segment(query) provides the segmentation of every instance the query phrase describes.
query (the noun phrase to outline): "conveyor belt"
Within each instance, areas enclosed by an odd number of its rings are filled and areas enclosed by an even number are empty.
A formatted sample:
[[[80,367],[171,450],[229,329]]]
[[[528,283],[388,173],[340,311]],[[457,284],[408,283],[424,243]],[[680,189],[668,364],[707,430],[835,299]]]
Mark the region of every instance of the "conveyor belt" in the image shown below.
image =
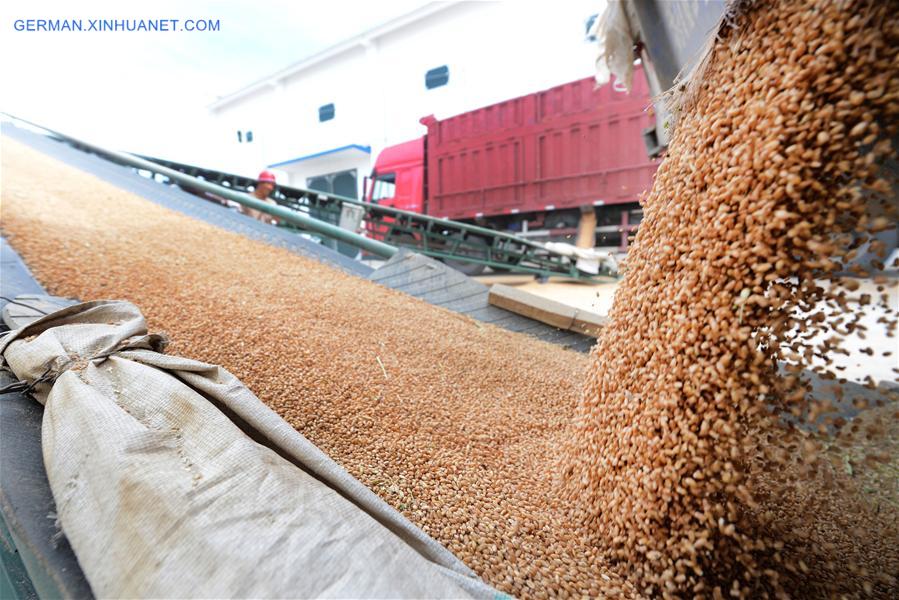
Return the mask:
[[[175,186],[165,185],[139,175],[130,168],[114,164],[95,155],[80,151],[43,135],[3,122],[0,126],[0,133],[25,144],[64,163],[93,175],[118,187],[173,210],[233,232],[273,245],[283,247],[298,254],[324,263],[352,274],[366,277],[373,271],[370,267],[287,230],[270,226],[250,217],[215,203],[205,201]]]
[[[123,189],[178,212],[259,241],[286,248],[293,252],[420,298],[426,301],[498,326],[523,333],[582,352],[587,352],[594,342],[589,337],[557,329],[487,304],[487,287],[435,260],[404,250],[377,270],[287,230],[270,226],[220,205],[203,200],[174,186],[163,184],[139,175],[129,168],[118,165],[45,136],[7,123],[1,123],[0,132],[41,152]]]
[[[594,280],[595,276],[578,268],[576,259],[535,242],[530,238],[461,221],[455,221],[338,195],[279,184],[270,197],[278,204],[309,215],[317,220],[338,226],[346,210],[360,214],[368,231],[367,238],[384,242],[393,247],[402,247],[417,253],[443,260],[469,275],[480,274],[486,267],[513,273],[526,273],[542,277],[563,276],[582,281]],[[257,183],[253,178],[153,157],[130,155],[167,169],[220,186],[220,190],[251,192]],[[353,257],[358,250],[351,245],[345,248],[345,253]],[[81,144],[71,139],[66,141],[78,149],[83,149]]]
[[[280,226],[324,236],[327,244],[352,257],[360,249],[385,259],[393,256],[398,247],[405,247],[419,253],[453,263],[466,273],[475,274],[487,267],[518,273],[527,273],[542,277],[563,276],[579,280],[592,280],[596,275],[578,268],[579,261],[567,250],[549,247],[510,233],[391,207],[325,192],[279,185],[270,196],[274,203],[263,202],[251,195],[257,182],[244,176],[177,162],[111,150],[16,117],[9,115],[13,122],[43,133],[82,152],[93,154],[113,163],[135,169],[139,174],[174,185],[203,196],[218,197],[277,217]],[[350,223],[355,219],[363,219],[369,235],[358,234]],[[346,219],[346,226],[340,225]]]

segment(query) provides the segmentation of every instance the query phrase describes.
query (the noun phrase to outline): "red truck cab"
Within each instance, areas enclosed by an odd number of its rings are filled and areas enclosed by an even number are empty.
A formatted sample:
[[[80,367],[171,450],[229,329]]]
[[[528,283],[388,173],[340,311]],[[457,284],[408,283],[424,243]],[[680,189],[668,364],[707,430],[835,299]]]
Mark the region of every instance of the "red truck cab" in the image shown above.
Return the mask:
[[[378,204],[425,214],[424,189],[425,163],[425,143],[423,137],[385,148],[378,156],[372,173],[370,187],[367,191],[366,200]]]

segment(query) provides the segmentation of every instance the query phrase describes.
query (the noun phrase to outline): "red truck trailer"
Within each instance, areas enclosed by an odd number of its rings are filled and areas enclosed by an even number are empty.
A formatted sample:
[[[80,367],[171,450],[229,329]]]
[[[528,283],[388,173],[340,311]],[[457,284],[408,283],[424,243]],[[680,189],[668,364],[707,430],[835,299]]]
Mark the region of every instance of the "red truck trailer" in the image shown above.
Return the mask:
[[[649,188],[659,161],[648,158],[642,133],[654,123],[646,78],[638,71],[632,92],[620,91],[610,84],[597,88],[591,77],[440,120],[430,116],[420,120],[428,129],[424,137],[386,148],[378,155],[365,197],[371,202],[530,236],[564,239],[575,235],[581,211],[595,211],[597,218],[597,246],[626,247],[628,234],[640,220],[639,196]]]

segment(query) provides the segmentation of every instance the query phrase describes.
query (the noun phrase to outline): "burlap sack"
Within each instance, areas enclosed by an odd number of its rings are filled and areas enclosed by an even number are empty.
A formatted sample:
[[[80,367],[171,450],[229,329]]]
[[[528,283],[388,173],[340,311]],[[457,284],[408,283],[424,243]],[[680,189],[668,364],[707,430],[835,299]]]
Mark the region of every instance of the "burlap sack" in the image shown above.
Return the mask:
[[[240,381],[220,367],[162,354],[164,338],[147,334],[146,322],[136,306],[126,302],[102,301],[76,305],[51,314],[7,335],[0,343],[0,352],[19,379],[34,384],[33,394],[45,407],[42,428],[43,458],[63,529],[95,594],[102,597],[490,597],[497,595],[456,558],[359,483],[255,397]]]

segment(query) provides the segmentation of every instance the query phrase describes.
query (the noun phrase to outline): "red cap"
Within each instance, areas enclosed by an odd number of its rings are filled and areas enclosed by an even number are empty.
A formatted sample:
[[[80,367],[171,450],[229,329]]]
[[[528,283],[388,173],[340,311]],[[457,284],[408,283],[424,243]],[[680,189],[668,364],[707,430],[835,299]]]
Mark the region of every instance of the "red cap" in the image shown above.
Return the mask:
[[[276,178],[274,174],[268,171],[262,171],[259,175],[257,179],[258,182],[269,182],[275,185],[276,181]]]

